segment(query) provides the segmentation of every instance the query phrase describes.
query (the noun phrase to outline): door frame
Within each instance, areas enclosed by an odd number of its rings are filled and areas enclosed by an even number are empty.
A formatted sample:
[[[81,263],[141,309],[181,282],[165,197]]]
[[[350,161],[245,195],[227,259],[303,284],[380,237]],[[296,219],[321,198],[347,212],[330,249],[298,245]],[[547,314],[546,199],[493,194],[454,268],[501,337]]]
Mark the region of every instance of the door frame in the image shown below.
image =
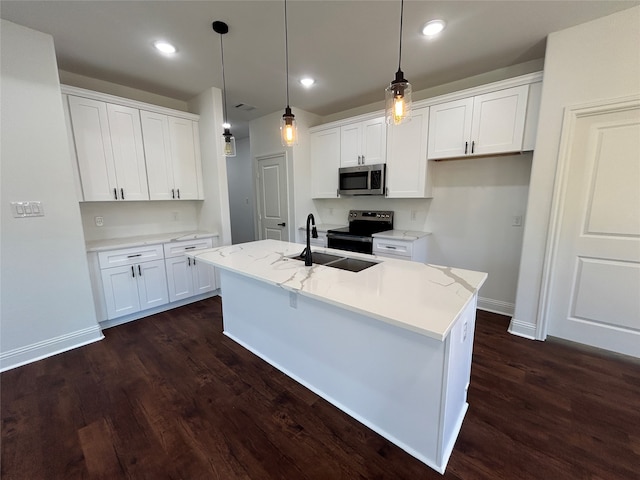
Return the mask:
[[[577,122],[580,118],[623,111],[640,107],[640,94],[617,98],[604,100],[566,107],[564,113],[558,159],[555,176],[549,224],[543,267],[536,325],[536,338],[540,340],[546,340],[549,324],[549,315],[553,286],[553,280],[558,248],[569,173],[568,164],[572,154],[572,144]]]
[[[291,202],[289,159],[288,151],[284,150],[278,152],[255,156],[253,159],[254,181],[254,194],[256,202],[255,229],[257,233],[256,238],[259,240],[265,240],[262,237],[262,228],[261,203],[259,183],[259,161],[280,157],[284,157],[285,175],[285,190],[287,209],[287,224],[286,228],[288,234],[289,242],[295,242],[295,231],[292,227],[294,217]]]

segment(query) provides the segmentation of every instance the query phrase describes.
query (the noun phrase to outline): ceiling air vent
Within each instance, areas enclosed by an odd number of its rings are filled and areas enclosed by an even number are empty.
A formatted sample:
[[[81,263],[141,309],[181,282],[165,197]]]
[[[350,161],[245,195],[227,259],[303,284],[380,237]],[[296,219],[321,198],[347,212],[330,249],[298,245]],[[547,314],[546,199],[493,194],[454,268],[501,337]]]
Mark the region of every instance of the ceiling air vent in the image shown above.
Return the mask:
[[[248,112],[257,109],[254,106],[242,103],[238,103],[240,104],[235,105],[235,108],[242,111]]]

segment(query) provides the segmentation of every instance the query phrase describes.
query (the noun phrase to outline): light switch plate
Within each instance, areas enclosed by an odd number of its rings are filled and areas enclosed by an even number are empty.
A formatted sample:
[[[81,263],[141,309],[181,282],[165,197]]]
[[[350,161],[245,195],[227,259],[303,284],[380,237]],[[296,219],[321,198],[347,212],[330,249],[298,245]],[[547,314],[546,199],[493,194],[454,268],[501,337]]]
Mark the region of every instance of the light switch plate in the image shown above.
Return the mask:
[[[44,212],[41,201],[23,201],[21,202],[11,202],[11,206],[13,217],[17,218],[32,217],[44,216]]]

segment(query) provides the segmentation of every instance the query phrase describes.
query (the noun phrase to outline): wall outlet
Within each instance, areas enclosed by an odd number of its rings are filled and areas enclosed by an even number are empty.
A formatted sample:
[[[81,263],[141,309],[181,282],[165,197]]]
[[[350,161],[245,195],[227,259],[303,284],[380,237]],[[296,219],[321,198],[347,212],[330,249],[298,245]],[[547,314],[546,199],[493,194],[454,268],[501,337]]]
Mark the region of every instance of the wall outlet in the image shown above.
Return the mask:
[[[462,340],[463,342],[466,341],[467,337],[468,329],[468,322],[466,321],[464,321],[463,325]]]
[[[513,216],[512,219],[512,226],[522,226],[522,223],[523,217],[520,215],[516,216]]]
[[[178,221],[179,219],[179,212],[174,211],[173,213],[172,211],[172,220],[174,221]]]
[[[414,221],[416,220],[417,212],[414,210],[412,210],[411,213],[411,220]]]
[[[98,227],[102,227],[104,224],[104,220],[102,216],[96,216],[94,217],[95,225]]]

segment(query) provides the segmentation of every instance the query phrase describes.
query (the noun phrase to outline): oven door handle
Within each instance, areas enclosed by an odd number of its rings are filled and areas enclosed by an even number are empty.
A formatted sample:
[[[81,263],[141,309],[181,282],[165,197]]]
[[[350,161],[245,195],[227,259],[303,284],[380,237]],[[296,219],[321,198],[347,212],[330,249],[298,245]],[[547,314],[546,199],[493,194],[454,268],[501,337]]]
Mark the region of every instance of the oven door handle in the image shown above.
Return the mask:
[[[365,243],[372,243],[373,241],[372,237],[363,237],[347,235],[340,234],[328,232],[326,237],[329,239],[342,240],[358,242]]]

